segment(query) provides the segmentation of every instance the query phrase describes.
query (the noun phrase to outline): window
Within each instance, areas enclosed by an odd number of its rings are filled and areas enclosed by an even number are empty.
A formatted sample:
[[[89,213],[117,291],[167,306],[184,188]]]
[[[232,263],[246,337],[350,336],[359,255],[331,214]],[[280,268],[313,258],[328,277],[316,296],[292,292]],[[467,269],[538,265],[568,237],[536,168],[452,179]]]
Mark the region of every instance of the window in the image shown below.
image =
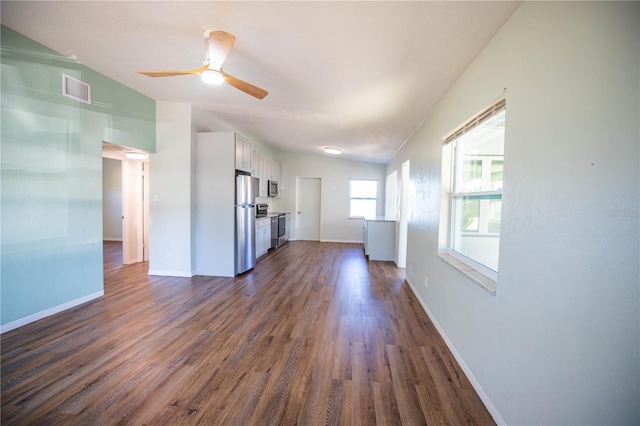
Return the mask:
[[[374,180],[349,180],[349,217],[375,217],[377,213],[377,203],[378,181]]]
[[[451,162],[449,170],[451,174],[450,179],[442,179],[451,183],[448,189],[448,207],[447,252],[458,260],[495,281],[498,273],[503,178],[506,101],[503,99],[479,113],[444,140]],[[449,172],[444,167],[443,173]]]

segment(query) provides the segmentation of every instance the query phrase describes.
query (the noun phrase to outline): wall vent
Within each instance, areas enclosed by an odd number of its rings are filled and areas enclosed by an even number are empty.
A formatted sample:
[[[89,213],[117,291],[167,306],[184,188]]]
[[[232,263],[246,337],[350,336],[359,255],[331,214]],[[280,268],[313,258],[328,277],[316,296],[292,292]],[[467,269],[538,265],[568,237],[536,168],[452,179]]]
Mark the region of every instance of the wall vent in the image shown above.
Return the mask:
[[[80,101],[91,105],[91,89],[90,85],[67,75],[63,73],[63,95]]]

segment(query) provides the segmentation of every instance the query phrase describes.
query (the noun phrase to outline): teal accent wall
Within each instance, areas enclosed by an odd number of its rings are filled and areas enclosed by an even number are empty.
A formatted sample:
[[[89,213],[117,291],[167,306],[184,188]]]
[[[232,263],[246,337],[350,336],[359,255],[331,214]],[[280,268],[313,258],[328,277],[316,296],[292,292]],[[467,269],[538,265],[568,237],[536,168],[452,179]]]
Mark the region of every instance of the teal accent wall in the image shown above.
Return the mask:
[[[109,142],[155,152],[155,101],[1,25],[1,58],[0,233],[1,250],[0,269],[0,323],[4,325],[103,290],[102,225],[102,141]],[[92,101],[90,105],[62,96],[62,73],[90,84]]]

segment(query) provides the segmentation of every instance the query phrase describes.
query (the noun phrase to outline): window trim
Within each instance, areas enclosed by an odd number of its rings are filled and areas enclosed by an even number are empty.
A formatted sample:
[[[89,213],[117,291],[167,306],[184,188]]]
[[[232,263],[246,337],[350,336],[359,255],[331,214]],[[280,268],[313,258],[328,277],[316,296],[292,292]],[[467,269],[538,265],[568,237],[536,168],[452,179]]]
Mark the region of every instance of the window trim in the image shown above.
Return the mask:
[[[365,216],[355,216],[351,215],[351,200],[375,200],[376,204],[375,209],[374,216],[377,216],[378,203],[379,199],[379,193],[380,187],[378,179],[364,179],[350,178],[348,186],[348,219],[359,219]],[[374,198],[354,197],[351,196],[351,181],[356,181],[360,182],[365,181],[376,182],[376,195]]]
[[[441,235],[440,248],[438,256],[443,260],[470,278],[495,296],[496,291],[498,272],[490,267],[479,262],[454,249],[454,238],[455,208],[454,204],[456,199],[472,199],[476,198],[480,200],[503,199],[503,188],[496,190],[468,192],[453,192],[456,180],[457,139],[479,126],[495,115],[506,110],[506,97],[503,95],[473,116],[451,132],[443,137],[443,162],[447,156],[449,160],[449,174],[447,187],[443,186],[443,191],[446,191],[446,199],[445,206],[448,210],[447,214],[441,217],[446,220],[446,228]],[[500,238],[500,233],[495,237]],[[449,152],[445,153],[446,148]]]
[[[496,295],[497,281],[483,274],[458,258],[446,252],[438,253],[438,257],[451,266],[456,269],[493,295]]]

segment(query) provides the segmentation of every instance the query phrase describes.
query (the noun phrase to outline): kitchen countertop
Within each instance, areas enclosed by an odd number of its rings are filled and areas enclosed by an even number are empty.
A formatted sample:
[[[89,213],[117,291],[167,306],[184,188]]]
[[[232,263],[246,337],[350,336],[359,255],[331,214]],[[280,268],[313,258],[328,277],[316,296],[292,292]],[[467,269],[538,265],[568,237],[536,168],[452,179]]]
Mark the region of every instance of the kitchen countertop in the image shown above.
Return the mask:
[[[275,217],[285,214],[290,214],[290,212],[269,212],[265,215],[260,216],[256,216],[256,219],[268,218]]]

